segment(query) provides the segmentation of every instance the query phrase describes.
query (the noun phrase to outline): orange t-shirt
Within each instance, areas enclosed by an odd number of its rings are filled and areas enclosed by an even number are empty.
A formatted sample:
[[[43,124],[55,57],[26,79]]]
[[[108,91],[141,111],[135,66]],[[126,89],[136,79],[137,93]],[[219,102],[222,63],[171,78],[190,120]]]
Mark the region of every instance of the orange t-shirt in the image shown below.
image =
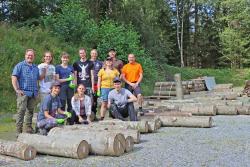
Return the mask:
[[[136,62],[132,64],[129,63],[124,66],[123,67],[121,71],[122,71],[122,73],[126,79],[127,80],[130,82],[137,82],[140,76],[140,74],[144,73],[143,72],[142,67],[139,63]]]

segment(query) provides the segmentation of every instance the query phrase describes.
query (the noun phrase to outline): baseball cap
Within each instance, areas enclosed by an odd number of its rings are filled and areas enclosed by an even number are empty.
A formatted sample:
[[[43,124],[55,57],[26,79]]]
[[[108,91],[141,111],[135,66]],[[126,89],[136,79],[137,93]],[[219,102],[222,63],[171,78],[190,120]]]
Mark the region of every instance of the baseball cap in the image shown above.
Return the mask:
[[[50,88],[54,88],[52,87],[57,86],[61,87],[61,84],[58,82],[53,82]]]
[[[112,60],[112,57],[108,56],[107,56],[106,60],[109,60],[107,61]]]
[[[114,84],[116,82],[121,82],[121,79],[119,77],[115,77],[113,80]]]

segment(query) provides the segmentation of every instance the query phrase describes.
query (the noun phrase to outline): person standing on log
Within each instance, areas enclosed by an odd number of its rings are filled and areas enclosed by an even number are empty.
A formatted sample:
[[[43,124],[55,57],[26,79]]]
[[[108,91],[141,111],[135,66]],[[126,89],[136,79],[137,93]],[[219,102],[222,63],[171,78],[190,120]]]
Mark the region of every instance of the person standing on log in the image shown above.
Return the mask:
[[[67,111],[71,112],[72,114],[71,98],[72,98],[74,94],[74,90],[76,85],[73,83],[72,83],[75,77],[74,74],[74,70],[72,66],[68,64],[69,62],[69,54],[65,52],[64,51],[61,55],[61,65],[57,65],[56,68],[56,81],[60,81],[59,82],[61,85],[61,87],[59,95],[62,106],[61,107],[61,108],[64,112],[66,108],[66,103],[67,105]],[[69,124],[71,124],[70,121],[69,119]]]
[[[36,101],[38,94],[38,82],[42,76],[40,78],[39,74],[39,70],[38,68],[33,62],[35,58],[35,51],[32,49],[27,49],[25,53],[25,60],[21,62],[20,62],[15,66],[13,70],[11,80],[12,78],[12,85],[16,93],[17,97],[17,110],[16,129],[17,135],[23,131],[23,124],[25,113],[26,111],[26,120],[25,118],[26,127],[25,131],[28,133],[33,133],[32,123],[33,113],[34,109],[36,105]]]
[[[143,71],[142,67],[138,62],[137,64],[135,56],[134,54],[130,54],[129,53],[128,58],[129,63],[125,65],[124,66],[122,69],[122,74],[121,76],[125,83],[125,88],[129,90],[131,92],[137,97],[139,106],[139,114],[142,115],[143,115],[142,105],[143,99],[142,93],[141,91],[140,84],[143,78]]]
[[[37,119],[37,126],[39,129],[39,133],[43,135],[46,135],[50,129],[58,125],[64,124],[64,119],[72,117],[70,112],[66,112],[62,110],[61,109],[62,106],[61,101],[59,95],[61,86],[59,82],[54,82],[51,86],[51,93],[45,97],[41,104]]]
[[[38,66],[40,75],[43,75],[41,74],[45,73],[44,77],[42,77],[40,83],[39,81],[40,89],[40,99],[42,102],[44,98],[50,93],[50,89],[53,82],[55,82],[55,67],[56,66],[52,65],[53,57],[52,53],[50,51],[46,51],[44,54],[43,59],[43,63],[39,64]]]
[[[117,69],[113,68],[113,62],[111,57],[107,57],[103,67],[99,72],[98,75],[98,89],[97,94],[98,96],[101,95],[102,102],[100,112],[100,116],[101,116],[100,120],[103,120],[105,116],[107,108],[108,96],[109,92],[113,89],[113,80],[114,78],[119,76],[119,73]]]
[[[90,53],[91,58],[90,61],[92,61],[94,65],[94,69],[93,67],[94,73],[94,85],[93,100],[92,110],[95,115],[96,118],[97,106],[97,98],[98,98],[97,94],[98,86],[97,87],[98,81],[98,73],[101,69],[103,65],[103,63],[101,61],[97,60],[98,54],[96,49],[92,49]]]
[[[83,84],[79,84],[77,87],[77,91],[74,96],[73,96],[71,101],[72,107],[74,112],[73,117],[75,123],[86,124],[91,123],[92,119],[91,121],[92,110],[91,112],[92,107],[91,102],[91,98],[87,95],[84,94],[84,93],[86,90],[85,86]]]
[[[111,56],[113,63],[113,67],[117,69],[120,74],[121,74],[121,70],[123,66],[123,62],[121,60],[117,59],[117,53],[115,49],[114,48],[110,48],[112,49],[109,49],[108,54],[110,58]]]
[[[129,116],[131,122],[132,121],[137,121],[137,114],[135,111],[133,102],[137,101],[137,99],[130,91],[126,89],[121,87],[121,79],[118,77],[117,77],[113,79],[114,88],[116,88],[109,92],[108,99],[108,107],[113,118],[120,119],[124,121],[125,121],[125,118]]]

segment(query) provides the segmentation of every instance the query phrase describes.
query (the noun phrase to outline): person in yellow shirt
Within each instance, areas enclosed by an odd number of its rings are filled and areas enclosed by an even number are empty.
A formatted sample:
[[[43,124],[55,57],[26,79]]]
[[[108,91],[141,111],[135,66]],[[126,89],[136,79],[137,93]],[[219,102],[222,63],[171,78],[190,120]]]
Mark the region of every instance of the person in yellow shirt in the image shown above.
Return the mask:
[[[115,77],[119,77],[120,74],[117,69],[113,68],[113,62],[111,57],[107,57],[103,67],[98,73],[98,83],[97,88],[98,86],[98,90],[97,95],[98,93],[101,97],[102,101],[100,112],[100,120],[103,120],[105,116],[107,108],[108,96],[109,92],[113,89],[113,80]]]
[[[143,115],[142,106],[143,98],[140,86],[140,84],[143,78],[143,71],[142,67],[138,62],[137,64],[135,56],[134,54],[130,54],[129,53],[128,58],[129,63],[123,66],[122,70],[121,71],[121,76],[125,83],[125,88],[132,92],[137,98],[138,99],[139,109],[139,114],[142,115]]]

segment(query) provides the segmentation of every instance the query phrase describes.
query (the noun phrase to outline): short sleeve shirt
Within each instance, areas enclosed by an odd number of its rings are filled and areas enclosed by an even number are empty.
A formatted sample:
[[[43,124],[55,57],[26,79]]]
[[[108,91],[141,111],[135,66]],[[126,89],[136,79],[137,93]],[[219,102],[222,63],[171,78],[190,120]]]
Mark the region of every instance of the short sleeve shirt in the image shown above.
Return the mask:
[[[114,78],[119,76],[119,72],[114,68],[114,69],[109,72],[109,73],[104,70],[106,69],[101,69],[98,74],[98,77],[102,78],[101,79],[101,88],[113,88],[113,80]]]
[[[56,74],[60,75],[59,76],[59,79],[65,79],[69,77],[70,75],[74,73],[74,70],[72,66],[70,65],[69,65],[65,68],[60,65],[57,65],[56,68]],[[61,85],[66,85],[70,83],[70,81],[65,82],[61,83]]]
[[[115,104],[127,102],[128,98],[133,94],[130,91],[124,88],[120,88],[122,89],[118,92],[117,90],[113,89],[113,90],[109,92],[108,99],[109,102],[111,103],[115,103]]]
[[[50,92],[50,88],[52,84],[55,80],[54,81],[55,71],[55,66],[53,65],[48,65],[47,72],[46,71],[45,78],[39,82],[40,86],[40,92],[43,93],[48,93]],[[40,75],[43,74],[43,70],[45,70],[45,68],[47,65],[48,64],[43,63],[38,65]]]
[[[91,70],[93,70],[94,66],[93,62],[88,60],[87,60],[84,62],[83,62],[79,60],[80,61],[78,61],[73,64],[74,70],[75,71],[77,72],[77,84],[83,83],[82,84],[86,87],[90,87],[92,86],[91,81]]]
[[[38,86],[39,74],[39,70],[37,66],[33,64],[31,65],[30,65],[25,61],[23,61],[19,63],[14,67],[12,74],[12,76],[16,76],[18,81],[19,87],[19,89],[23,91],[25,95],[30,97],[39,95],[38,94]]]
[[[140,74],[144,73],[143,72],[142,67],[139,63],[134,62],[136,63],[131,64],[129,63],[125,65],[122,69],[122,73],[126,79],[127,80],[130,82],[137,82],[140,76]]]
[[[55,118],[57,110],[62,107],[59,96],[54,97],[50,94],[48,95],[47,95],[41,103],[40,110],[38,114],[38,121],[45,119],[45,114],[44,116],[45,111],[49,111],[49,115],[50,115]]]

